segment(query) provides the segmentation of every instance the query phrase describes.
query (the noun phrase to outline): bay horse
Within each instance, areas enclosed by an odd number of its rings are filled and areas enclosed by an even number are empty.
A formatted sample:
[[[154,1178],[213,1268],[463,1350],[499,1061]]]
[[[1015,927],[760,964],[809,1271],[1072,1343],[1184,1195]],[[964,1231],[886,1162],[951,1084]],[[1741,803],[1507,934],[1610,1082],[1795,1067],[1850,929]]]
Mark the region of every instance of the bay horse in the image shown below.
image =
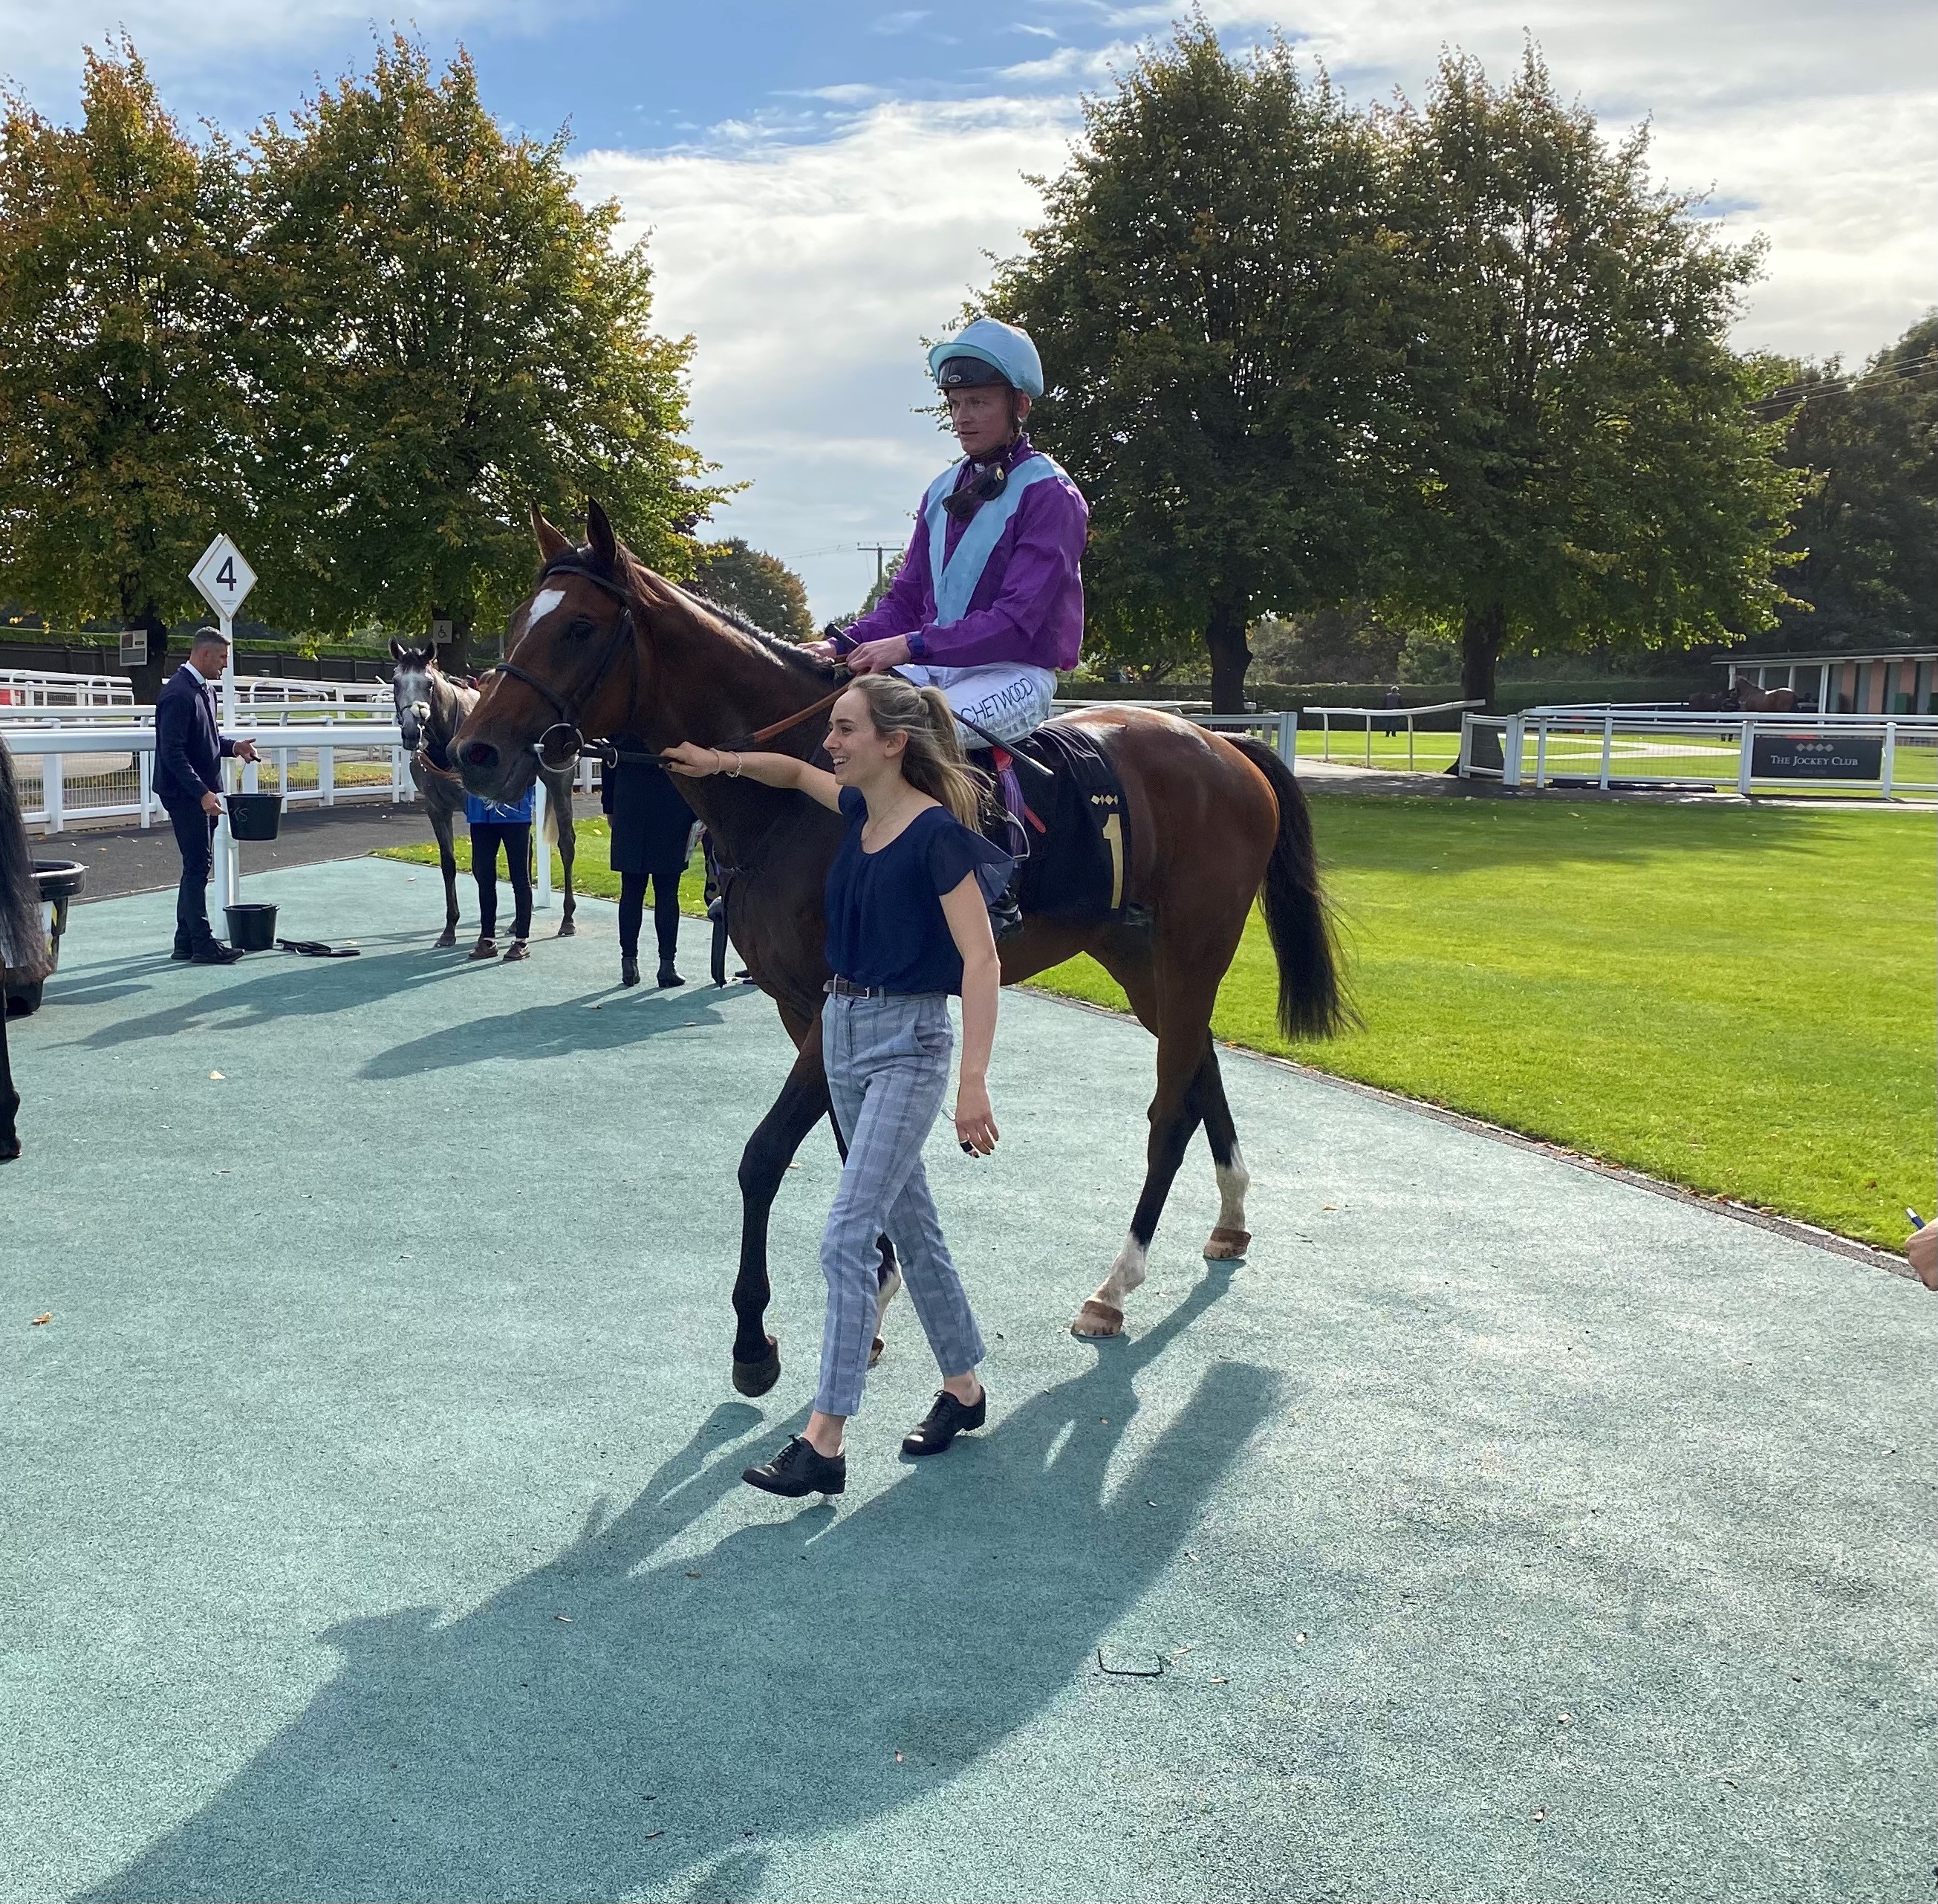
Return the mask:
[[[1204,1126],[1221,1204],[1204,1256],[1242,1261],[1249,1244],[1244,1205],[1249,1183],[1209,1027],[1218,990],[1260,892],[1278,970],[1278,1022],[1289,1037],[1329,1034],[1347,1016],[1304,797],[1288,766],[1262,742],[1222,736],[1159,712],[1101,708],[1071,717],[1098,739],[1120,779],[1130,808],[1132,849],[1125,884],[1150,923],[1071,922],[1031,916],[998,944],[1003,982],[1013,984],[1086,951],[1117,981],[1159,1043],[1144,1180],[1123,1247],[1071,1326],[1086,1339],[1120,1335],[1127,1297],[1142,1281],[1157,1221],[1191,1136]],[[742,749],[758,743],[810,758],[820,750],[846,671],[725,615],[651,572],[619,542],[597,503],[588,505],[588,541],[578,546],[533,510],[542,569],[534,593],[510,621],[515,644],[472,708],[451,750],[466,786],[488,799],[517,798],[540,758],[567,760],[587,737],[631,733],[656,751],[683,740]],[[782,1090],[746,1146],[738,1174],[744,1201],[732,1377],[741,1394],[764,1394],[779,1378],[779,1345],[767,1332],[768,1216],[788,1160],[830,1107],[819,1038],[825,953],[823,885],[844,827],[840,817],[798,794],[718,776],[682,783],[721,861],[730,935],[756,982],[773,998],[797,1054]]]
[[[446,902],[445,926],[435,943],[440,949],[455,946],[459,914],[454,837],[455,820],[464,807],[465,786],[448,761],[448,747],[478,698],[478,690],[443,674],[433,646],[411,647],[393,639],[390,648],[396,667],[390,679],[402,744],[410,752],[410,768],[438,846]],[[576,858],[576,830],[572,799],[576,763],[563,770],[541,771],[547,792],[546,823],[536,850],[545,852],[556,840],[562,862],[563,893],[559,937],[576,936],[573,871]]]

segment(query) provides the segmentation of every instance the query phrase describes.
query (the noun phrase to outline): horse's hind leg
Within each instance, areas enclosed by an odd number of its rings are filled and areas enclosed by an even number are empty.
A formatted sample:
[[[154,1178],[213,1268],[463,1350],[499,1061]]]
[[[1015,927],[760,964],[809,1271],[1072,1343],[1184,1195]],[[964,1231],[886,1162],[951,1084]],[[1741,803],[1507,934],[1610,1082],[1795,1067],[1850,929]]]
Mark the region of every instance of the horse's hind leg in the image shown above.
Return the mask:
[[[557,818],[556,831],[561,861],[563,891],[561,922],[557,937],[576,936],[576,901],[573,888],[573,876],[576,859],[576,832],[572,782],[567,776],[561,785],[548,790],[555,795],[551,808]],[[540,851],[549,850],[541,841]]]
[[[1202,1252],[1207,1261],[1242,1263],[1251,1240],[1247,1225],[1246,1199],[1251,1180],[1244,1161],[1225,1091],[1216,1049],[1207,1037],[1207,1049],[1194,1085],[1194,1094],[1201,1113],[1212,1155],[1220,1204],[1218,1218]]]

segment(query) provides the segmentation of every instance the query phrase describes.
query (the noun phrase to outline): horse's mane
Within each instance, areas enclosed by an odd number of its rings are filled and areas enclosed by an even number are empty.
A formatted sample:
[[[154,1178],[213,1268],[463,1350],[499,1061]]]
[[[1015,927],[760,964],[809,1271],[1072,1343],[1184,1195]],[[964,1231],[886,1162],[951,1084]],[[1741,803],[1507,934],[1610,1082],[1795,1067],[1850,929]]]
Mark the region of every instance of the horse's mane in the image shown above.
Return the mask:
[[[625,568],[619,579],[638,609],[649,612],[656,607],[697,608],[737,634],[751,640],[767,656],[799,676],[803,685],[825,691],[843,678],[843,671],[831,663],[759,627],[743,612],[693,589],[676,585],[655,574],[621,544],[620,552]],[[588,545],[576,550],[574,559],[597,566],[599,557]]]

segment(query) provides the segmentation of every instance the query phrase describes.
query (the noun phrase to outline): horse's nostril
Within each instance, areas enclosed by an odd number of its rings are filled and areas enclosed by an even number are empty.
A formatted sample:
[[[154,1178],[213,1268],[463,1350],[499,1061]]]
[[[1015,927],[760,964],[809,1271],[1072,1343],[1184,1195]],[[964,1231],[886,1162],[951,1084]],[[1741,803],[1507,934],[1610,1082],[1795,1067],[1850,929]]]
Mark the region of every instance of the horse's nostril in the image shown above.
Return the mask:
[[[463,752],[466,764],[481,770],[488,769],[495,764],[497,757],[497,750],[490,744],[480,741],[475,741],[468,745]]]

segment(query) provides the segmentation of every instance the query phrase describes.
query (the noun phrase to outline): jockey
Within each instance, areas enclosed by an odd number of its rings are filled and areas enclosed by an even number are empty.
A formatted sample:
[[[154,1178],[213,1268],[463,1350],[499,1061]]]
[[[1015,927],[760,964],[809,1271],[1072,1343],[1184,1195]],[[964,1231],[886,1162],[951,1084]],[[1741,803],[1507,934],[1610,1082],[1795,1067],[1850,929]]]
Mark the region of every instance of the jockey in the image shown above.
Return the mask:
[[[983,317],[930,351],[929,364],[964,454],[928,488],[899,573],[876,609],[818,646],[822,654],[843,657],[855,674],[895,670],[916,685],[938,687],[958,714],[985,731],[958,730],[966,749],[1018,740],[1050,716],[1057,671],[1076,667],[1084,621],[1080,561],[1086,538],[1088,507],[1074,483],[1054,461],[1031,446],[1023,426],[1044,384],[1038,351],[1025,331]]]

